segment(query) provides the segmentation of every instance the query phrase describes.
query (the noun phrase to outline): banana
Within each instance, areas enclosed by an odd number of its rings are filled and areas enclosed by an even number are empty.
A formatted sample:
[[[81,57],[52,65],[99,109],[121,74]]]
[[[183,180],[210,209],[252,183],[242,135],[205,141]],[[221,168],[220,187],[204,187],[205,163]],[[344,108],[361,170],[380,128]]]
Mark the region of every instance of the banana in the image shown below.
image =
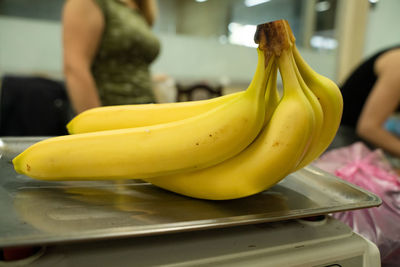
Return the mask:
[[[268,123],[280,100],[279,91],[278,93],[277,86],[277,74],[278,70],[277,66],[273,66],[271,73],[268,80],[266,92],[265,97],[266,107],[266,112],[264,122],[264,127]],[[272,64],[276,65],[276,61]]]
[[[312,146],[314,147],[307,152],[308,154],[297,167],[295,171],[300,169],[311,163],[315,159],[319,157],[327,148],[333,140],[340,125],[343,109],[343,99],[339,88],[333,81],[326,77],[319,74],[310,67],[301,55],[295,43],[295,37],[290,29],[290,26],[287,20],[283,20],[291,41],[294,44],[293,49],[293,55],[301,77],[312,92],[317,98],[321,106],[323,114],[323,122],[319,136],[316,136],[317,144]]]
[[[148,104],[127,105],[107,106],[94,108],[84,111],[73,118],[67,125],[67,129],[70,134],[86,133],[91,132],[138,127],[148,126],[176,121],[192,117],[208,111],[221,105],[245,93],[245,91],[241,91],[218,97],[205,100],[170,103]],[[274,100],[270,104],[275,107],[279,101],[279,95],[277,90],[269,90],[272,95],[265,95],[266,99],[272,96]],[[272,68],[276,76],[277,67]],[[273,108],[268,109],[273,111]]]
[[[37,179],[50,180],[88,180],[111,179],[130,179],[157,176],[182,171],[186,171],[204,168],[226,160],[240,152],[252,142],[258,134],[263,126],[265,113],[265,94],[267,79],[273,60],[267,60],[262,49],[258,49],[258,62],[254,78],[246,91],[238,97],[232,99],[226,103],[199,115],[178,121],[143,127],[94,132],[50,138],[35,144],[25,150],[13,160],[14,167],[17,172]]]
[[[296,169],[304,167],[309,162],[315,159],[316,151],[318,151],[320,144],[320,140],[321,134],[323,129],[322,129],[324,121],[324,114],[320,103],[317,98],[304,81],[300,73],[294,60],[293,54],[290,52],[290,59],[292,62],[293,67],[300,85],[304,93],[311,105],[315,115],[315,125],[310,144],[306,151],[304,156],[299,164]]]
[[[219,97],[206,100],[171,103],[149,104],[127,105],[109,106],[93,108],[85,111],[74,117],[67,125],[67,129],[70,134],[84,133],[109,130],[148,126],[170,122],[189,118],[201,114],[226,103],[243,94],[246,91],[242,91]]]
[[[333,81],[326,77],[315,72],[306,62],[302,57],[296,46],[294,46],[293,51],[294,58],[300,74],[303,78],[306,84],[317,98],[321,105],[323,113],[323,124],[316,144],[314,148],[310,153],[299,165],[296,170],[300,169],[311,163],[315,159],[319,157],[327,148],[331,143],[335,136],[340,124],[343,108],[343,99],[339,88]]]
[[[234,199],[253,195],[269,188],[285,177],[289,171],[296,167],[310,144],[315,125],[315,117],[313,108],[304,93],[297,79],[295,67],[291,58],[291,50],[282,45],[283,51],[276,51],[279,68],[283,81],[284,93],[276,108],[272,113],[271,118],[260,134],[251,145],[237,155],[221,163],[204,169],[158,177],[143,179],[157,186],[190,197],[213,200],[221,200]],[[257,26],[261,28],[265,27],[266,31],[271,27],[278,31],[282,31],[282,21],[278,21],[273,24],[269,23]],[[258,29],[257,33],[263,32],[263,29]]]
[[[192,117],[208,111],[221,105],[245,93],[245,91],[241,91],[218,97],[205,100],[170,103],[148,104],[127,105],[107,106],[94,108],[84,111],[73,118],[67,125],[67,129],[70,134],[86,133],[100,131],[139,127],[154,125],[176,121]],[[272,96],[266,95],[265,98],[272,97],[275,98],[271,105],[275,106],[279,101],[279,95],[277,90],[270,90]],[[272,68],[276,77],[276,68]]]

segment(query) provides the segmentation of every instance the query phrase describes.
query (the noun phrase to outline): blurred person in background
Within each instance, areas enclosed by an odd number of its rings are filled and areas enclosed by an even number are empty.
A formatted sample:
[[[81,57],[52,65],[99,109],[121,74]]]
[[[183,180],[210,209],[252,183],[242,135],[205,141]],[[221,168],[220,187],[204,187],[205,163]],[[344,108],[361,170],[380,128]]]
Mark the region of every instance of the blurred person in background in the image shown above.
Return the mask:
[[[393,157],[400,158],[400,120],[395,119],[394,115],[399,111],[400,93],[400,47],[396,46],[381,51],[373,55],[360,64],[349,76],[341,87],[344,103],[343,115],[341,125],[338,134],[343,133],[343,128],[351,129],[358,138],[375,148],[379,148],[388,153]]]
[[[155,0],[67,0],[63,9],[63,33],[64,71],[68,94],[76,114],[85,110],[99,106],[114,105],[152,103],[156,101],[152,88],[152,81],[149,67],[159,53],[160,45],[158,38],[153,33],[151,28],[157,15],[157,8]]]

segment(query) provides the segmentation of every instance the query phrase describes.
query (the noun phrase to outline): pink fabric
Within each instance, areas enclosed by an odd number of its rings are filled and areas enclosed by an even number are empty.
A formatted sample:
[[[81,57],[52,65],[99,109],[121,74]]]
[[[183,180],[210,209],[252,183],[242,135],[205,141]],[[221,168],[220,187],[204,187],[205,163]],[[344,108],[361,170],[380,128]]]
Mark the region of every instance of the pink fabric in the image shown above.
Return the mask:
[[[336,213],[332,215],[350,226],[355,232],[360,234],[372,241],[379,247],[381,255],[382,263],[386,263],[392,266],[400,266],[400,179],[384,156],[381,150],[372,151],[361,142],[357,142],[352,145],[327,152],[312,164],[339,177],[340,178],[378,195],[382,200],[382,205],[379,207]]]

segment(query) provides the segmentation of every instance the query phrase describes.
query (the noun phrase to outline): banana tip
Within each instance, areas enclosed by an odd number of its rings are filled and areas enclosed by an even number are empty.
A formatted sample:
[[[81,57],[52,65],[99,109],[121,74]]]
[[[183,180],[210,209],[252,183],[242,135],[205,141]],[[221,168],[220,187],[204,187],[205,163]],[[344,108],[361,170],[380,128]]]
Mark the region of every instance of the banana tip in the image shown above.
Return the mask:
[[[67,123],[66,128],[69,134],[73,134],[74,133],[73,120],[71,120],[71,121]]]
[[[24,173],[24,168],[22,168],[21,157],[21,155],[19,155],[15,157],[12,161],[15,171],[20,174],[24,174],[25,172]],[[27,163],[27,170],[29,169],[29,165]]]

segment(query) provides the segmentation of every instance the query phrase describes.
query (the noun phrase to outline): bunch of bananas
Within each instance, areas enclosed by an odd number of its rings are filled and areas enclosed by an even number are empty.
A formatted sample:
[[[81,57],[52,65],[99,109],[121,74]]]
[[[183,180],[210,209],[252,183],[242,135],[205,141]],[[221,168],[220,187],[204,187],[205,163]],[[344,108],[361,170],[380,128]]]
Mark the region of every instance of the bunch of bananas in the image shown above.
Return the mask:
[[[71,135],[50,138],[33,145],[12,160],[16,171],[37,179],[58,180],[142,179],[164,189],[195,198],[219,200],[240,198],[258,193],[269,188],[291,173],[305,166],[321,155],[333,140],[340,123],[343,105],[341,93],[335,83],[315,72],[302,58],[295,44],[295,39],[286,19],[258,25],[254,40],[258,43],[258,62],[254,77],[248,88],[244,91],[208,100],[177,103],[134,105],[95,108],[82,113],[74,118],[67,127]],[[283,95],[279,95],[277,88],[277,78],[278,68],[283,82]]]

